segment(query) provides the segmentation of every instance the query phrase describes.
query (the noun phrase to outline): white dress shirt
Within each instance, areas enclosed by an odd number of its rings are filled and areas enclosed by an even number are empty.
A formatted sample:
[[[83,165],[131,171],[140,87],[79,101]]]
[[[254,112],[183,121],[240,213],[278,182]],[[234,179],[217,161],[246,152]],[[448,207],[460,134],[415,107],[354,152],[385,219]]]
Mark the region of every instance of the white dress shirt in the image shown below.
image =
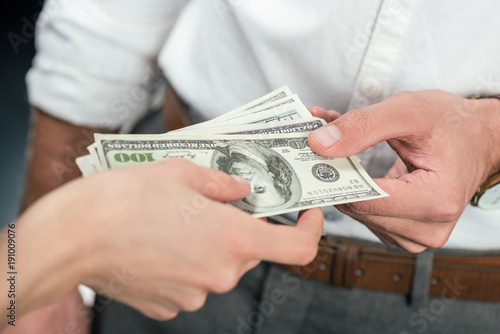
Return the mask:
[[[27,77],[30,102],[48,113],[79,125],[120,127],[141,117],[147,109],[154,89],[157,63],[182,98],[203,117],[212,118],[287,83],[306,105],[317,105],[343,112],[379,102],[401,90],[441,89],[463,96],[500,93],[499,39],[500,23],[487,13],[500,13],[500,2],[484,0],[473,2],[462,0],[429,1],[363,0],[350,1],[330,0],[94,0],[48,0],[38,23],[37,40],[38,53]],[[445,247],[473,248],[477,249],[500,248],[500,210],[486,211],[467,207]],[[372,177],[383,176],[396,157],[384,143],[358,155]],[[374,236],[362,225],[349,218],[332,213],[326,215],[333,219],[326,227],[330,233],[376,240]]]

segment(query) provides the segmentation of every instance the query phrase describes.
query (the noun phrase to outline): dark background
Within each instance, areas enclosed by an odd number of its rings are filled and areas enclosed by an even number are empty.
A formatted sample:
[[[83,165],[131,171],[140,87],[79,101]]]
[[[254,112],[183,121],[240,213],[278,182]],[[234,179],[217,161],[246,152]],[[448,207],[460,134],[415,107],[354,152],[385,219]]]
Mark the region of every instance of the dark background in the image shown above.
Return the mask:
[[[30,109],[27,100],[27,96],[24,78],[30,66],[35,52],[34,47],[33,25],[42,7],[42,1],[10,0],[3,0],[0,18],[0,129],[0,227],[15,219],[19,211],[19,203],[22,195],[24,172],[24,165]]]

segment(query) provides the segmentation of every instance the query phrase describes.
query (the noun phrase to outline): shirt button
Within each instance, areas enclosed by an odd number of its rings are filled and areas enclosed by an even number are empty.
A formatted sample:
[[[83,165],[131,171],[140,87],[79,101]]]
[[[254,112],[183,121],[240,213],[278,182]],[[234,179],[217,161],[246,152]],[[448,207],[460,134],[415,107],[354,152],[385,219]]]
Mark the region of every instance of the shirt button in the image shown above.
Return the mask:
[[[362,81],[360,85],[360,91],[363,96],[369,99],[374,99],[379,98],[382,92],[382,86],[379,80],[373,77],[367,77],[362,80]]]

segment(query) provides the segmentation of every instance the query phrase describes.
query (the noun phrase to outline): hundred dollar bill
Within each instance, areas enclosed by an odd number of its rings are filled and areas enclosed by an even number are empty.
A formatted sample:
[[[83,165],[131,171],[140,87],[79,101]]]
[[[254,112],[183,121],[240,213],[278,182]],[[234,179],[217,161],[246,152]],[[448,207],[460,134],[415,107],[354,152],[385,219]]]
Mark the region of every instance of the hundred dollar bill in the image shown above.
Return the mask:
[[[102,155],[102,150],[98,150],[97,143],[101,141],[109,139],[134,140],[160,140],[163,138],[188,138],[192,139],[194,137],[199,138],[203,135],[213,135],[217,134],[226,135],[249,135],[253,134],[258,135],[271,135],[297,133],[308,133],[326,124],[325,120],[315,117],[311,117],[310,119],[304,120],[301,119],[293,121],[281,121],[269,123],[248,124],[231,126],[232,127],[224,126],[205,128],[195,130],[187,132],[171,132],[164,134],[141,135],[129,134],[122,135],[108,134],[99,134],[96,138],[96,143],[88,147],[98,172],[109,168],[105,163],[105,159]]]
[[[88,155],[83,156],[76,158],[76,160],[75,161],[77,165],[82,173],[83,176],[86,177],[94,174],[98,171],[94,163],[92,156],[90,154]]]
[[[226,114],[222,115],[220,119],[218,118],[215,120],[225,123],[232,120],[240,120],[239,122],[240,124],[251,123],[249,122],[241,122],[241,119],[245,119],[247,117],[255,116],[264,114],[271,115],[278,115],[283,112],[291,110],[295,110],[300,116],[300,118],[306,118],[311,117],[311,115],[298,96],[296,94],[262,105],[258,108],[254,108],[235,114]]]
[[[233,125],[229,126],[225,125],[218,125],[220,126],[202,128],[191,131],[168,133],[159,135],[163,137],[170,137],[187,136],[205,134],[224,134],[229,135],[252,134],[282,134],[313,131],[321,127],[327,123],[324,120],[316,117],[312,117],[307,119],[301,119],[289,121],[282,120],[277,122]]]
[[[298,96],[292,93],[288,86],[283,86],[272,92],[268,94],[221,115],[213,119],[208,121],[183,128],[175,131],[178,132],[194,128],[211,126],[209,125],[222,122],[227,119],[242,116],[248,114],[247,110],[248,111],[257,112],[263,111],[265,105],[266,106],[265,110],[269,110],[268,105],[272,104],[277,101],[287,98],[293,95],[295,96],[291,99],[287,99],[287,103],[294,102],[298,102]]]
[[[288,97],[263,105],[258,108],[251,109],[248,113],[241,114],[243,113],[227,116],[225,114],[214,119],[201,123],[189,126],[178,130],[172,131],[170,133],[190,132],[202,128],[231,125],[266,123],[281,121],[288,121],[300,119],[306,119],[312,117],[307,109],[300,100],[296,94]]]
[[[388,196],[371,179],[361,166],[357,158],[328,158],[317,155],[309,147],[307,141],[307,133],[294,133],[283,135],[218,135],[214,136],[202,135],[191,138],[163,138],[155,140],[138,139],[116,136],[112,139],[96,135],[96,142],[104,164],[113,169],[178,157],[190,160],[200,166],[218,169],[230,174],[239,175],[247,179],[251,185],[251,192],[245,199],[230,203],[258,217],[274,215],[315,207],[326,206],[378,198]]]
[[[287,97],[293,95],[293,94],[289,87],[285,85],[259,98],[241,106],[226,113],[226,115],[231,115],[245,112],[245,111],[260,107],[264,105],[269,104],[273,102]]]
[[[101,171],[105,169],[102,165],[101,162],[101,158],[99,157],[99,153],[95,142],[89,146],[87,148],[93,161],[93,164],[97,171]]]

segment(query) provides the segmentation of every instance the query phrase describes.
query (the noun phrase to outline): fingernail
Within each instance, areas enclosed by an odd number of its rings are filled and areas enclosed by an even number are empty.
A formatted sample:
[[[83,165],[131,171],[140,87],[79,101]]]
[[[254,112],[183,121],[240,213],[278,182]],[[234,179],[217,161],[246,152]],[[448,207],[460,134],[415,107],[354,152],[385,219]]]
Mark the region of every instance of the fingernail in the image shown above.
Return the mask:
[[[323,147],[328,148],[336,144],[341,138],[341,132],[339,128],[337,126],[333,125],[327,125],[312,132],[312,136],[316,137],[315,138]]]
[[[242,177],[238,175],[231,175],[237,182],[248,185],[249,183],[249,181]]]

